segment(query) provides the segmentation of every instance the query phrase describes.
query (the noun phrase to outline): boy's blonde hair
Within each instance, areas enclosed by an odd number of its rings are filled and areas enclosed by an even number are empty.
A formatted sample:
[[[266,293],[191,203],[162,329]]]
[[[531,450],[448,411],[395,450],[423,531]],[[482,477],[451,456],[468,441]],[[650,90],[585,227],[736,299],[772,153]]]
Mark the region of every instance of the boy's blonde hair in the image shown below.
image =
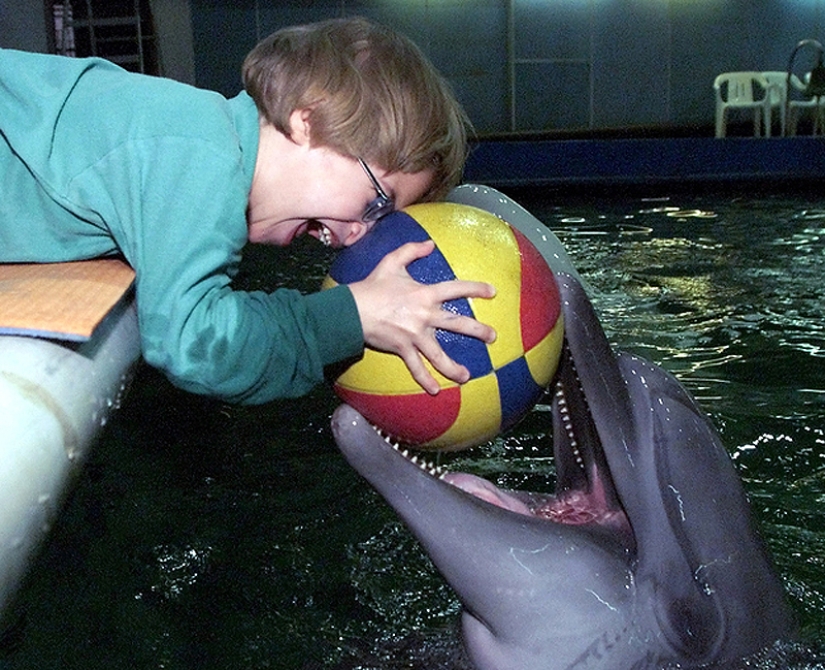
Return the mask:
[[[435,177],[423,200],[438,200],[460,181],[467,154],[468,119],[445,81],[415,44],[400,34],[361,18],[331,20],[279,30],[263,40],[250,52],[243,64],[243,84],[265,119],[286,135],[290,135],[289,117],[295,109],[309,109],[311,141],[318,146],[326,146],[343,155],[361,158],[390,172],[414,173],[432,169]]]

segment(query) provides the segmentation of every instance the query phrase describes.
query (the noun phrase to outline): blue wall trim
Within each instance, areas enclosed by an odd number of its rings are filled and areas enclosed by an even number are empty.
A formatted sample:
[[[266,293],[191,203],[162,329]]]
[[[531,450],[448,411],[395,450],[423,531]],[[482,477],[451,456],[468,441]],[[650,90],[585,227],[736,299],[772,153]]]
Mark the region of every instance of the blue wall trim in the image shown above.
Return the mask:
[[[465,181],[493,186],[516,186],[532,184],[575,184],[638,183],[684,181],[719,181],[774,179],[822,179],[825,186],[825,139],[812,137],[776,138],[696,138],[635,139],[505,140],[481,141],[473,146],[465,171]]]

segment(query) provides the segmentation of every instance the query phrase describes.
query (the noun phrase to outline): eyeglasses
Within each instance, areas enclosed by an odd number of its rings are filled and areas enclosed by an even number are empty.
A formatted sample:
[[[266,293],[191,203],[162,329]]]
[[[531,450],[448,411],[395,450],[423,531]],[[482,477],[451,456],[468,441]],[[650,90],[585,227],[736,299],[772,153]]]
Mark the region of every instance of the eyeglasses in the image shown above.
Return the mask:
[[[371,201],[367,205],[360,219],[365,223],[371,223],[388,214],[395,210],[395,204],[392,198],[389,197],[365,162],[362,158],[358,158],[357,160],[367,175],[378,195]]]

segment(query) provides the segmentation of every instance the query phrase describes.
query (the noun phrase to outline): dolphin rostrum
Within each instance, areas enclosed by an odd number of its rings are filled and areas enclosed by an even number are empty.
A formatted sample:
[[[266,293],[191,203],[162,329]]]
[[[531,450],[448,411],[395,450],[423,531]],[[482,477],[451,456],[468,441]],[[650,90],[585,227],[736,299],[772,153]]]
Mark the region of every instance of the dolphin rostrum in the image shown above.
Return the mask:
[[[747,500],[731,461],[710,421],[675,377],[639,357],[612,351],[585,291],[573,275],[557,274],[565,320],[566,342],[557,377],[552,412],[556,483],[555,494],[500,490],[488,481],[462,473],[442,473],[413,461],[373,429],[356,411],[344,404],[335,411],[332,422],[335,438],[346,459],[388,502],[414,534],[463,604],[462,633],[467,654],[478,670],[510,670],[696,668],[735,661],[794,634],[795,627],[780,584],[751,521]]]

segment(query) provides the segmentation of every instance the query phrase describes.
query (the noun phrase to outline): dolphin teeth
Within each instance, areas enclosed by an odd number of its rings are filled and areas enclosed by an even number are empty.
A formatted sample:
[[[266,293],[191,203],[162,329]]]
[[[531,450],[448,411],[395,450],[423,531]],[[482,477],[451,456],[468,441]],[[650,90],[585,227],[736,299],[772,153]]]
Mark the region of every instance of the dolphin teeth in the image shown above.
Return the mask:
[[[375,432],[379,434],[383,439],[387,443],[394,447],[397,447],[391,435],[390,435],[374,424],[370,424]]]
[[[383,438],[385,442],[406,459],[417,466],[431,476],[442,480],[447,471],[443,468],[435,465],[426,460],[423,456],[415,453],[411,454],[409,450],[401,445],[394,437],[375,425],[371,424],[373,429]]]
[[[566,398],[565,388],[560,379],[556,381],[555,392],[556,404],[562,425],[567,434],[571,450],[577,464],[584,470],[584,460],[578,447],[574,426]],[[576,383],[581,384],[577,371],[571,357],[572,367]]]

